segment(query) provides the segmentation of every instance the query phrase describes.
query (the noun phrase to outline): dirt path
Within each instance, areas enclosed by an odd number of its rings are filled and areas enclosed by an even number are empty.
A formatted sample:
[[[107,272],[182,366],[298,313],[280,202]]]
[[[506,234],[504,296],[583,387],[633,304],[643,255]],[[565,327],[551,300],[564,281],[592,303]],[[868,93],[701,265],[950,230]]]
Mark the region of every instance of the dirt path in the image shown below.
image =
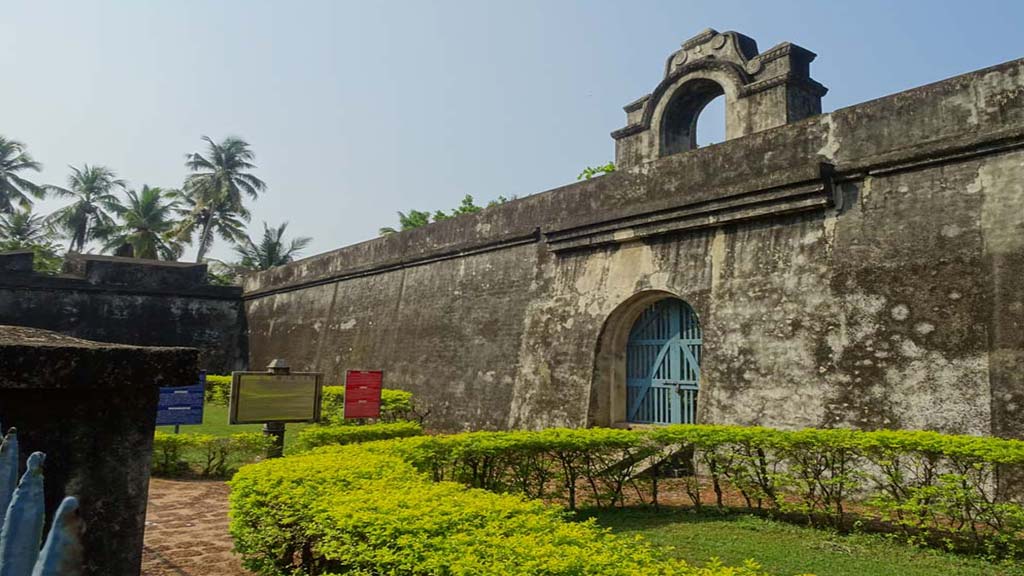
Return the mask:
[[[142,576],[251,576],[250,572],[243,570],[237,556],[231,552],[232,541],[228,533],[227,505],[228,487],[224,482],[210,481],[179,481],[151,479],[150,484],[142,568]]]

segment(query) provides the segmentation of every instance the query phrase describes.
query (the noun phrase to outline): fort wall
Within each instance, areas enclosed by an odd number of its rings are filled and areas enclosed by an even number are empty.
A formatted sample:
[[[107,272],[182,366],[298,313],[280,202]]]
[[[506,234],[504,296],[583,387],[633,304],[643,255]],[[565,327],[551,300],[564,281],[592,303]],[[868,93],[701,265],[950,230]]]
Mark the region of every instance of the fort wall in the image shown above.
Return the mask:
[[[456,218],[329,252],[248,277],[244,296],[253,366],[283,356],[298,370],[324,370],[330,383],[339,383],[346,369],[384,369],[385,385],[411,390],[430,412],[428,424],[450,430],[623,424],[623,336],[644,305],[667,294],[682,298],[697,310],[704,336],[698,421],[781,427],[917,428],[1024,438],[1024,60],[1018,60],[825,114],[805,102],[815,85],[784,70],[760,85],[750,76],[733,92],[765,100],[764,85],[798,87],[797,92],[779,93],[774,121],[737,130],[722,144],[662,155],[657,146],[657,113],[648,126],[616,132],[620,171]],[[639,109],[673,96],[668,88],[626,108],[630,127],[643,120]],[[680,74],[720,78],[687,59]],[[675,90],[687,85],[673,73],[670,59],[665,78]],[[749,70],[752,52],[745,48],[739,64]],[[796,116],[782,104],[800,101]],[[739,111],[755,115],[754,104]],[[718,44],[714,33],[702,41]]]

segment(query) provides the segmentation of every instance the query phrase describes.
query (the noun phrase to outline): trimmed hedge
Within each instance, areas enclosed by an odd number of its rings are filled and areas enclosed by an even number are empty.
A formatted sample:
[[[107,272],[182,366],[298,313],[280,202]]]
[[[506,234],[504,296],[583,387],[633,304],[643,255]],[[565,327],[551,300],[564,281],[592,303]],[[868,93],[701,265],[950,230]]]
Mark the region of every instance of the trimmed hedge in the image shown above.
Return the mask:
[[[580,575],[758,576],[756,566],[695,568],[678,560],[666,559],[642,539],[614,536],[592,522],[565,522],[559,509],[515,495],[493,493],[450,482],[434,482],[399,456],[382,453],[384,445],[379,443],[374,450],[362,445],[325,448],[314,453],[268,461],[242,468],[231,481],[231,532],[246,568],[267,576],[364,574],[502,576],[515,574]]]
[[[248,567],[266,575],[303,574],[702,574],[687,566],[663,561],[646,544],[614,537],[590,524],[562,524],[559,515],[535,499],[562,500],[574,509],[580,500],[597,507],[623,506],[628,499],[657,504],[659,486],[671,477],[679,480],[695,507],[737,505],[778,514],[805,514],[809,520],[827,519],[841,528],[851,520],[850,505],[856,503],[859,517],[881,520],[904,530],[909,540],[1003,556],[1018,556],[1024,549],[1024,493],[1008,491],[1000,479],[1024,473],[1024,441],[906,431],[810,430],[787,432],[754,427],[710,426],[671,426],[649,430],[587,429],[552,429],[535,432],[479,432],[442,436],[419,436],[347,446],[320,448],[308,454],[244,467],[232,482],[232,533]],[[713,568],[703,574],[751,574],[755,569]]]
[[[152,470],[155,475],[181,475],[196,473],[206,477],[224,477],[242,462],[248,462],[263,457],[273,440],[259,432],[237,433],[227,437],[220,437],[208,434],[193,434],[189,433],[173,434],[155,431],[152,459]],[[198,470],[192,470],[189,462],[199,462]],[[185,459],[190,453],[195,457]]]
[[[381,417],[377,420],[381,422],[392,422],[412,420],[421,421],[422,417],[416,412],[411,392],[401,390],[384,388],[381,392]],[[344,386],[324,386],[322,393],[322,421],[327,424],[352,424],[352,420],[346,421],[344,417]]]
[[[205,401],[209,403],[220,405],[227,406],[229,402],[232,382],[232,375],[223,375],[207,374],[205,388]]]
[[[628,496],[657,505],[659,484],[666,478],[682,478],[685,490],[695,508],[710,504],[725,507],[727,493],[735,494],[747,508],[805,515],[809,521],[826,520],[841,529],[850,524],[849,504],[860,504],[860,515],[883,521],[902,530],[908,538],[999,555],[1016,555],[1024,551],[1024,494],[1000,487],[1000,478],[1024,478],[1024,442],[987,437],[959,436],[919,431],[808,430],[788,432],[755,427],[681,425],[638,431],[611,429],[552,429],[536,432],[478,432],[445,436],[432,436],[367,446],[371,449],[398,455],[436,480],[451,480],[474,487],[566,502],[574,510],[582,489],[589,505],[603,507],[622,505]]]
[[[423,428],[417,422],[395,422],[360,426],[344,425],[318,426],[308,426],[298,432],[296,443],[300,450],[307,450],[323,446],[340,445],[423,435]]]

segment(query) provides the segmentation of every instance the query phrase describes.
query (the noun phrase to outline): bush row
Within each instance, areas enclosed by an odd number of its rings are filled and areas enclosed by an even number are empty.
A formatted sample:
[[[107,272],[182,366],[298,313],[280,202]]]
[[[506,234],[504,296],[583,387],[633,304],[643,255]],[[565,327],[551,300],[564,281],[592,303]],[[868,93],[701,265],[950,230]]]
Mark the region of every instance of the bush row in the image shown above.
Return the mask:
[[[304,428],[298,432],[296,443],[299,450],[307,450],[323,446],[348,444],[415,436],[421,435],[423,431],[421,425],[415,422],[393,422],[360,426],[344,425],[309,426]]]
[[[227,406],[229,402],[232,382],[232,375],[223,375],[207,374],[205,386],[205,401],[209,403],[220,405]]]
[[[225,477],[237,466],[264,456],[273,439],[256,432],[237,433],[227,437],[222,437],[206,434],[171,434],[158,431],[155,433],[152,460],[152,471],[154,475],[172,476],[196,473],[206,477]],[[188,462],[198,463],[199,467],[194,471]]]
[[[666,478],[678,478],[694,507],[731,504],[778,513],[805,515],[809,521],[827,520],[839,529],[849,525],[851,503],[856,503],[858,513],[899,528],[911,539],[947,540],[948,545],[1004,555],[1020,553],[1024,536],[1024,493],[1012,490],[1007,478],[1024,478],[1024,442],[986,437],[944,435],[932,432],[892,431],[809,430],[787,432],[754,427],[708,426],[673,426],[641,431],[606,429],[552,429],[536,432],[478,432],[445,436],[427,436],[367,445],[367,449],[402,458],[437,481],[446,480],[498,492],[517,492],[532,498],[564,501],[573,510],[581,497],[591,506],[622,506],[628,498],[657,505],[659,488]]]
[[[757,567],[731,568],[716,566],[696,568],[677,560],[664,558],[641,539],[615,536],[589,522],[565,522],[561,510],[517,495],[492,493],[451,482],[434,482],[398,455],[388,454],[381,443],[371,450],[362,444],[327,448],[311,453],[243,467],[231,481],[231,534],[247,568],[263,575],[305,575],[376,574],[413,575],[620,575],[757,576]]]

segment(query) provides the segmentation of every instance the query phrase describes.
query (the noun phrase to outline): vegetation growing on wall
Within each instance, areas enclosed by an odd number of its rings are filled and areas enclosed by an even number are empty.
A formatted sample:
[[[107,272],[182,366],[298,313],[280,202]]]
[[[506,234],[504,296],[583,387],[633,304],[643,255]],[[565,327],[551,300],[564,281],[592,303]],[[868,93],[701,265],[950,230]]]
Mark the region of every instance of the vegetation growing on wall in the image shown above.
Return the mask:
[[[380,235],[386,235],[421,227],[433,222],[443,221],[460,215],[479,212],[485,208],[475,204],[473,196],[466,194],[459,206],[449,211],[438,210],[433,213],[412,209],[407,212],[398,211],[399,223],[399,228],[383,227],[379,229]],[[500,196],[496,199],[487,203],[486,208],[506,203],[511,199]]]
[[[590,166],[585,167],[577,177],[577,180],[588,180],[596,176],[599,176],[611,173],[615,171],[617,166],[612,162],[610,161],[606,164],[592,167]]]

